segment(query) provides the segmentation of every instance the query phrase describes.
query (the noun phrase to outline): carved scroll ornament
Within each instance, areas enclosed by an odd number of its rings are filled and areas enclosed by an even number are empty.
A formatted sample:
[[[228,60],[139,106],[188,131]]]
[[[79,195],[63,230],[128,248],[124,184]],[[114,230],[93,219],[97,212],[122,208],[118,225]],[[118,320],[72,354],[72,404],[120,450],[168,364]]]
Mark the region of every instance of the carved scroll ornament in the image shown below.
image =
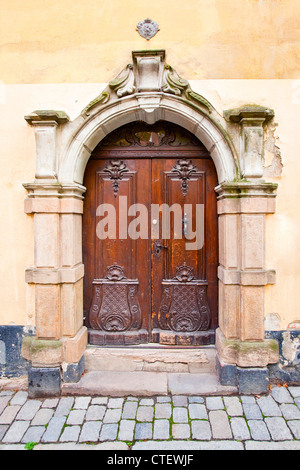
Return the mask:
[[[147,75],[147,92],[152,91],[175,95],[211,113],[213,109],[212,105],[201,95],[193,91],[188,81],[180,77],[173,67],[165,63],[165,51],[140,51],[132,52],[133,59],[133,63],[128,64],[120,73],[117,77],[110,81],[106,89],[85,107],[81,114],[84,117],[88,116],[94,107],[99,104],[104,105],[114,99],[119,99],[139,92],[138,85],[140,76]],[[149,40],[158,30],[158,24],[148,19],[138,24],[138,30],[141,35]],[[151,68],[152,72],[149,77],[148,68],[151,61],[156,65]],[[147,56],[147,61],[136,60]]]

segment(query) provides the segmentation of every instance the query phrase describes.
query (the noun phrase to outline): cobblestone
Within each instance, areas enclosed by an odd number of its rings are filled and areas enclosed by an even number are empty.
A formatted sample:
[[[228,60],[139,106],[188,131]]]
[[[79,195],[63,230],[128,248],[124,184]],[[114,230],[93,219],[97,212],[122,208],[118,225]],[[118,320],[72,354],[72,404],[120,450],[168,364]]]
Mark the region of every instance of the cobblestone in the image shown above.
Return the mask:
[[[135,424],[136,424],[134,420],[121,420],[120,423],[118,440],[128,441],[132,441],[134,436],[134,432]]]
[[[230,422],[232,431],[233,433],[234,439],[241,441],[249,440],[250,438],[250,433],[246,422],[244,418],[242,417],[233,417]]]
[[[189,396],[127,397],[123,398],[111,397],[67,397],[40,399],[29,399],[27,392],[0,392],[0,449],[24,448],[27,443],[34,443],[34,447],[43,446],[78,447],[88,445],[123,445],[134,449],[151,447],[159,449],[228,449],[232,448],[251,449],[269,447],[270,449],[293,448],[300,450],[300,410],[298,406],[300,399],[300,387],[274,387],[267,396]]]
[[[209,418],[212,428],[212,432],[214,439],[230,439],[232,438],[232,434],[229,422],[228,416],[225,411],[221,410],[214,410],[209,412]]]
[[[158,419],[164,419],[162,418],[170,419],[172,412],[171,404],[169,403],[157,403],[155,407],[155,418]]]
[[[206,400],[206,405],[208,410],[223,410],[224,408],[222,397],[208,397]]]
[[[81,433],[79,438],[79,442],[97,442],[99,439],[100,430],[102,425],[102,421],[86,421],[82,427]]]
[[[149,422],[153,420],[154,411],[153,407],[147,406],[141,406],[138,408],[137,415],[137,421],[144,422]]]
[[[23,443],[33,442],[38,443],[40,442],[41,438],[45,431],[45,427],[43,426],[30,426],[23,437],[22,440]]]
[[[161,440],[162,439],[169,439],[170,435],[170,427],[169,420],[167,419],[156,419],[154,422],[154,429],[153,438]]]
[[[252,439],[259,441],[269,441],[270,439],[270,435],[268,431],[267,427],[264,421],[258,420],[248,420],[248,425],[250,429]]]
[[[41,406],[41,402],[36,400],[28,400],[23,406],[20,411],[16,417],[17,420],[32,420]]]
[[[172,435],[174,439],[189,439],[190,437],[190,431],[191,433],[190,427],[188,424],[184,424],[181,423],[177,424],[173,424],[172,429]]]
[[[236,416],[243,416],[243,409],[240,401],[238,397],[224,397],[224,401],[226,409],[228,415],[233,417]]]
[[[182,407],[175,407],[173,410],[173,419],[174,423],[187,423],[188,421],[188,413],[186,408]]]
[[[193,403],[189,405],[189,414],[191,419],[208,419],[208,416],[205,405],[203,404],[201,404]]]
[[[81,428],[80,427],[80,426],[75,425],[77,426],[66,426],[60,438],[60,442],[77,442],[77,440],[78,440]]]
[[[93,421],[102,420],[104,416],[106,411],[106,407],[102,405],[90,405],[88,409],[87,410],[85,418],[88,421]]]
[[[282,416],[282,414],[278,405],[275,401],[271,396],[266,396],[268,397],[262,397],[257,400],[259,406],[264,417],[271,417]]]
[[[281,417],[273,417],[271,418],[266,418],[265,421],[269,431],[271,435],[271,438],[276,441],[283,441],[288,440],[293,438],[286,424],[285,420]]]
[[[61,432],[66,420],[66,416],[56,416],[51,419],[47,428],[44,435],[43,434],[42,441],[45,442],[57,442],[61,433]]]
[[[210,440],[212,436],[211,429],[209,422],[204,420],[194,420],[191,425],[192,431],[192,437],[193,439],[202,440]]]
[[[135,419],[137,411],[138,403],[134,401],[127,401],[124,405],[123,409],[122,418],[125,419]]]
[[[100,441],[112,441],[116,439],[118,430],[118,424],[103,424],[100,435]]]

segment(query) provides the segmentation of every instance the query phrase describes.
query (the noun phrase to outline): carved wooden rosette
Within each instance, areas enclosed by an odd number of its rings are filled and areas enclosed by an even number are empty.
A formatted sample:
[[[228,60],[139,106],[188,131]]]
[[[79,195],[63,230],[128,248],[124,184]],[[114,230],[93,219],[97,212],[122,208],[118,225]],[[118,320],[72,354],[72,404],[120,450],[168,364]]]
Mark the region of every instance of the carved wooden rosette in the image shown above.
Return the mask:
[[[103,279],[97,279],[93,281],[93,298],[89,314],[90,324],[93,329],[109,332],[124,332],[130,330],[138,330],[141,326],[141,313],[137,295],[137,289],[139,284],[138,280],[129,279],[125,276],[123,268],[115,264],[107,268],[107,276]]]
[[[211,317],[210,311],[207,300],[207,282],[199,280],[194,277],[193,269],[185,264],[176,269],[176,276],[172,279],[162,281],[163,291],[159,314],[159,325],[162,330],[171,330],[175,332],[188,332],[205,331],[209,328]]]

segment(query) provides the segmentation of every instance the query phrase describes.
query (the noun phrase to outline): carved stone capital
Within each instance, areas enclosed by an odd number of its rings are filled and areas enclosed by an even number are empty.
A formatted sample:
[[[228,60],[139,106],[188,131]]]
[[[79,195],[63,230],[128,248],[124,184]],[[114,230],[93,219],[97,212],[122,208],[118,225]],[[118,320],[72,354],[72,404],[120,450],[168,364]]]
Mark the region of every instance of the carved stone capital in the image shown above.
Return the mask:
[[[36,171],[35,176],[37,180],[41,179],[45,180],[55,180],[57,176],[56,133],[56,129],[58,125],[68,122],[69,118],[64,112],[49,110],[38,110],[40,111],[35,111],[29,115],[25,116],[25,120],[34,127],[36,143]]]
[[[46,123],[53,125],[58,125],[63,124],[69,121],[70,120],[68,116],[65,112],[61,111],[49,110],[36,110],[30,114],[25,116],[25,120],[31,125],[46,125]]]
[[[257,125],[261,126],[261,125],[266,123],[271,120],[274,116],[274,111],[271,109],[266,107],[255,105],[247,105],[242,107],[228,110],[224,112],[224,117],[228,120],[235,123],[242,123],[242,124],[246,123],[250,125]]]
[[[277,197],[276,190],[278,186],[276,183],[271,183],[263,181],[251,182],[244,180],[245,181],[240,180],[242,181],[223,183],[215,188],[215,190],[218,194],[218,200],[224,199],[228,199],[257,198],[266,198],[264,197],[273,198]]]
[[[263,175],[263,170],[264,148],[263,150],[264,133],[263,126],[274,117],[274,110],[265,107],[252,105],[248,105],[240,108],[229,110],[224,112],[224,117],[229,121],[240,124],[241,128],[241,136],[242,140],[241,145],[241,164],[242,174],[244,178],[261,178]]]

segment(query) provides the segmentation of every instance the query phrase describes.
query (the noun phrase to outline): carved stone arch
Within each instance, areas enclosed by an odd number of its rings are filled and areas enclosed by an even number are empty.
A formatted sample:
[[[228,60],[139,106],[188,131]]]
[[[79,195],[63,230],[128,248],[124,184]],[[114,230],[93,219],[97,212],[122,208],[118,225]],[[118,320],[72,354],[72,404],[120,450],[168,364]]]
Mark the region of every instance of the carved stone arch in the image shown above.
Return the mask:
[[[87,332],[83,324],[82,300],[84,268],[82,261],[81,222],[83,210],[83,196],[85,189],[82,185],[85,168],[92,151],[105,136],[122,125],[136,121],[143,121],[149,124],[162,120],[177,124],[194,134],[204,145],[210,153],[215,165],[218,177],[219,251],[219,326],[216,345],[218,354],[219,376],[222,383],[236,384],[244,394],[242,372],[255,371],[254,394],[265,391],[267,365],[278,361],[276,345],[264,338],[264,290],[266,285],[275,282],[275,272],[265,267],[265,216],[275,211],[276,185],[262,181],[263,143],[263,127],[274,115],[272,110],[256,106],[248,106],[226,112],[222,117],[205,98],[192,90],[188,81],[180,77],[172,67],[166,64],[164,51],[133,52],[133,61],[107,87],[97,98],[87,105],[78,118],[71,122],[65,113],[54,111],[37,111],[24,118],[34,127],[36,138],[36,172],[34,181],[24,185],[28,192],[25,202],[25,212],[34,215],[35,251],[34,266],[26,269],[26,282],[32,284],[35,290],[36,338],[25,343],[23,355],[33,363],[33,373],[55,376],[60,387],[61,372],[64,381],[79,379],[83,368],[83,357],[87,342]],[[47,394],[47,389],[43,391],[39,385],[31,385],[30,394]],[[261,369],[262,383],[257,379],[259,372],[257,368]],[[33,342],[43,340],[43,347],[38,346]]]
[[[86,106],[79,117],[70,125],[65,126],[63,130],[64,140],[67,144],[62,150],[61,156],[62,160],[57,178],[61,184],[72,183],[82,184],[85,167],[91,153],[98,143],[109,133],[125,124],[135,121],[144,121],[149,124],[153,124],[159,120],[164,120],[182,126],[194,134],[205,146],[211,155],[216,167],[219,183],[232,181],[240,176],[238,159],[233,142],[226,129],[226,121],[205,98],[193,91],[187,81],[179,77],[173,68],[165,63],[164,51],[150,51],[152,52],[133,53],[133,64],[128,65],[118,77],[110,82],[107,88],[94,100]]]

